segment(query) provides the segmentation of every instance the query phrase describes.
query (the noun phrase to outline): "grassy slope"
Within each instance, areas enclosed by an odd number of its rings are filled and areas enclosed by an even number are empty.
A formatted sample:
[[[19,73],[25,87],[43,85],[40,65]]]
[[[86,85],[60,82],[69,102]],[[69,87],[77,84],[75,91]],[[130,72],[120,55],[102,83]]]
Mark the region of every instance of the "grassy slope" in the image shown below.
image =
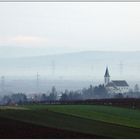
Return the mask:
[[[86,115],[91,117],[89,118],[91,119],[86,118],[85,114],[83,115],[79,115],[83,117],[77,117],[61,113],[49,111],[49,110],[53,110],[63,112],[62,110],[68,110],[64,112],[68,112],[71,114],[70,110],[76,110],[73,112],[77,112],[77,109],[81,110],[83,113],[83,110],[87,110],[89,108],[93,110],[94,107],[101,111],[102,110],[98,109],[98,106],[73,106],[64,106],[54,105],[50,106],[40,105],[33,105],[31,106],[26,106],[31,109],[29,110],[11,110],[13,109],[7,110],[1,110],[0,112],[0,116],[2,116],[14,119],[21,120],[27,122],[38,124],[45,126],[50,126],[52,127],[64,129],[78,131],[76,132],[81,132],[105,136],[116,138],[140,138],[140,129],[133,128],[117,125],[112,124],[100,121],[93,120],[90,115]],[[113,106],[112,110],[114,108]],[[101,114],[99,115],[98,113],[99,117]],[[90,111],[89,114],[91,113]]]
[[[89,119],[102,121],[106,122],[113,123],[121,125],[123,125],[131,127],[140,128],[140,112],[139,110],[135,110],[123,108],[107,106],[91,105],[50,105],[52,106],[47,106],[48,109],[52,111],[59,112],[72,115]]]

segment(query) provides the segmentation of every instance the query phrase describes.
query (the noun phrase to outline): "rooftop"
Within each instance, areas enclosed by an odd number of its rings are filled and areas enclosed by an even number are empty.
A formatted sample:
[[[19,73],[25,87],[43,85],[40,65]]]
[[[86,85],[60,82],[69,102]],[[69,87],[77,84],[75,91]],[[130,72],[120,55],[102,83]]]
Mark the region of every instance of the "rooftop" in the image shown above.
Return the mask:
[[[125,80],[114,80],[112,81],[115,85],[116,86],[129,86]]]

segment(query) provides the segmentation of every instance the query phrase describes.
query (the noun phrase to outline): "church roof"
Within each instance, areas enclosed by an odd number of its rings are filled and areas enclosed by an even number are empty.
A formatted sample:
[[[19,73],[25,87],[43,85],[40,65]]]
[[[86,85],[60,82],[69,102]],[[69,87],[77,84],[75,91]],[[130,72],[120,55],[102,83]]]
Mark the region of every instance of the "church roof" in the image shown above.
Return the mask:
[[[115,87],[115,85],[111,82],[110,82],[105,86],[108,87]]]
[[[115,85],[111,82],[110,82],[105,86],[110,87],[114,86]]]
[[[110,77],[108,69],[108,68],[107,66],[106,71],[104,77]]]
[[[129,86],[125,80],[114,80],[112,81],[115,85],[116,86]]]

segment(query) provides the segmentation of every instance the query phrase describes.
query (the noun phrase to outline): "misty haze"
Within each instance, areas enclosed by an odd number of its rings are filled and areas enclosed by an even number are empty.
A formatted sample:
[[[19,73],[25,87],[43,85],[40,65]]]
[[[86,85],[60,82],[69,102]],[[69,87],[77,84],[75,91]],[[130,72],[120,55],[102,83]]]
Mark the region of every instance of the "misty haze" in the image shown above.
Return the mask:
[[[102,138],[106,139],[127,138],[140,138],[140,46],[140,2],[1,2],[0,5],[0,138],[32,138],[56,138],[83,138]]]
[[[92,3],[65,3],[60,3],[5,3],[1,3],[0,8],[1,25],[0,30],[0,64],[1,86],[1,90],[4,89],[5,93],[22,92],[27,94],[32,93],[41,92],[48,94],[54,85],[60,93],[66,89],[71,90],[80,90],[91,85],[95,86],[99,84],[104,84],[104,71],[108,65],[112,79],[121,80],[126,80],[129,84],[130,88],[133,88],[135,84],[140,84],[140,78],[139,74],[140,66],[140,62],[139,64],[140,54],[139,48],[140,44],[139,37],[140,31],[139,24],[140,20],[139,9],[140,4],[138,3]]]
[[[5,87],[8,91],[17,92],[25,92],[29,93],[37,91],[36,90],[37,71],[39,75],[39,84],[40,92],[46,92],[51,89],[51,87],[55,85],[59,91],[61,90],[70,89],[72,90],[77,89],[81,89],[90,85],[91,84],[95,86],[100,83],[103,84],[104,82],[104,72],[107,65],[110,70],[111,75],[111,79],[117,79],[126,80],[129,82],[130,86],[134,86],[135,83],[139,84],[140,80],[139,74],[140,66],[139,62],[140,56],[140,52],[110,52],[91,51],[87,52],[70,53],[53,55],[39,56],[26,57],[8,58],[0,58],[1,70],[2,76],[5,76]]]

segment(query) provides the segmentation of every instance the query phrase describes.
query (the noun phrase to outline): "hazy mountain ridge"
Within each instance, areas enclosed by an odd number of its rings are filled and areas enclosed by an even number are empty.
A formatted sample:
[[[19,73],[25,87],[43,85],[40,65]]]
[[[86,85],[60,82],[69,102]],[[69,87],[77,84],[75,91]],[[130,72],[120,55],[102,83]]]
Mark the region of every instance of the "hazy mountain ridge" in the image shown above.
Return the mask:
[[[30,73],[35,73],[38,71],[41,73],[45,73],[52,76],[53,70],[56,75],[66,76],[64,75],[70,75],[68,76],[75,75],[82,75],[83,73],[83,76],[87,74],[92,75],[98,76],[98,75],[102,76],[104,72],[106,66],[108,66],[114,76],[118,76],[120,72],[120,65],[122,65],[123,69],[124,71],[125,69],[125,75],[131,75],[133,70],[134,73],[135,71],[135,77],[140,68],[140,61],[139,63],[140,57],[140,52],[108,52],[92,51],[89,51],[85,52],[80,52],[64,54],[51,55],[41,56],[28,57],[14,58],[0,58],[1,70],[6,70],[8,74],[8,72],[17,71],[18,73],[20,72],[25,74],[29,72]],[[93,70],[93,74],[92,73]]]
[[[11,61],[18,62],[26,62],[27,64],[31,62],[43,62],[45,59],[45,63],[46,62],[53,60],[59,61],[63,61],[67,59],[67,61],[70,61],[74,59],[75,60],[74,62],[82,60],[97,61],[95,60],[101,61],[103,60],[112,61],[112,57],[115,60],[119,61],[120,60],[124,61],[137,60],[140,58],[140,54],[139,50],[138,52],[113,52],[109,51],[111,52],[95,51],[87,51],[83,52],[67,53],[63,54],[49,55],[36,56],[28,57],[19,57],[13,58],[15,57],[7,58],[0,58],[0,61],[5,61],[7,63]]]
[[[95,85],[104,83],[104,75],[106,66],[108,65],[111,78],[111,80],[124,79],[131,85],[138,83],[139,85],[140,78],[139,74],[140,68],[140,52],[96,52],[83,52],[64,54],[54,55],[38,56],[32,57],[10,58],[0,58],[0,62],[1,66],[0,71],[0,75],[5,75],[6,82],[8,90],[11,91],[28,92],[32,92],[36,90],[36,73],[39,72],[40,86],[41,91],[46,92],[44,91],[50,90],[54,84],[58,90],[71,89],[79,89],[84,87],[88,87],[91,84]],[[14,76],[20,76],[19,79],[14,81],[15,77]],[[13,76],[11,82],[9,79],[9,75]],[[122,69],[121,67],[122,64]],[[26,80],[21,80],[24,79]]]

